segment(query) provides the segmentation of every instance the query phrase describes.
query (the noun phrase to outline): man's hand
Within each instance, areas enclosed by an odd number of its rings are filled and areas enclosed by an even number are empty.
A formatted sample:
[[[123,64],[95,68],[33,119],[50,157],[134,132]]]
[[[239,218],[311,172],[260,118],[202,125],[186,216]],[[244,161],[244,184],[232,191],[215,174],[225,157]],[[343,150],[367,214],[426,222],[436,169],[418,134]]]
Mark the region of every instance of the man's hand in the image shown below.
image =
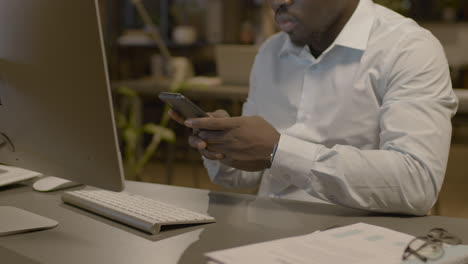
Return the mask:
[[[270,167],[270,155],[272,152],[275,144],[279,142],[280,134],[269,123],[262,118],[257,116],[251,117],[237,117],[231,118],[227,112],[223,110],[218,110],[208,114],[211,117],[186,120],[175,111],[170,110],[169,114],[171,118],[178,122],[194,129],[194,133],[189,139],[189,144],[193,147],[198,149],[202,155],[208,159],[215,160],[220,160],[222,163],[231,167],[247,171],[259,171],[264,169]]]
[[[189,137],[189,144],[194,148],[198,149],[199,151],[205,158],[213,160],[222,160],[226,157],[221,153],[217,153],[207,150],[207,144],[205,141],[198,137],[199,129],[194,129],[193,135]],[[183,126],[186,120],[178,113],[174,110],[170,109],[168,113],[171,118]],[[230,117],[226,111],[222,110],[218,110],[211,113],[207,113],[210,117],[215,118],[226,118]]]
[[[210,153],[216,153],[214,157],[206,157],[213,159],[219,159],[224,163],[232,167],[250,171],[258,171],[270,167],[270,155],[274,149],[274,145],[279,141],[280,135],[276,129],[264,119],[258,116],[246,117],[248,116],[238,117],[221,117],[219,110],[216,118],[209,117],[186,120],[185,125],[192,128],[201,130],[197,136],[192,138],[191,144],[197,146],[206,146],[206,150],[210,151]],[[219,154],[223,154],[222,160]]]

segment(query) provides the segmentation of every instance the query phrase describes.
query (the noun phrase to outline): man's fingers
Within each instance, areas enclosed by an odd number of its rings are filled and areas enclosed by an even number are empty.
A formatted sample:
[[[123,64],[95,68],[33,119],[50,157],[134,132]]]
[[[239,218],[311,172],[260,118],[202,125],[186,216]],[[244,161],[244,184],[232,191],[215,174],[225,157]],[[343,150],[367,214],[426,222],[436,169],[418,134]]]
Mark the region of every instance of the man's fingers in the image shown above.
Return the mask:
[[[227,130],[235,128],[239,126],[238,122],[236,118],[222,118],[204,117],[206,118],[202,118],[190,119],[186,120],[184,124],[189,127],[194,128],[209,130]]]
[[[197,136],[190,136],[189,138],[189,142],[190,146],[191,146],[199,150],[203,150],[206,149],[207,145],[207,143],[203,140]]]
[[[211,142],[218,142],[224,137],[224,133],[221,131],[200,131],[200,129],[209,130],[226,130],[238,127],[238,123],[236,119],[230,118],[229,114],[224,110],[218,110],[208,114],[210,117],[185,120],[179,113],[171,109],[168,113],[170,117],[179,123],[185,125],[194,129],[194,134],[189,137],[189,145],[199,150],[200,153],[206,158],[212,160],[225,160],[225,155],[219,152],[215,152],[211,149],[208,149],[208,140]],[[200,136],[203,136],[207,138],[206,140]]]
[[[206,158],[212,160],[222,160],[226,157],[223,154],[210,151],[206,149],[202,150],[200,150],[200,153]]]
[[[197,135],[200,139],[205,141],[208,144],[216,144],[225,143],[227,139],[225,131],[216,131],[204,130],[200,130]]]
[[[199,151],[202,155],[208,159],[213,160],[223,160],[225,157],[225,155],[220,153],[214,152],[210,150],[207,149],[207,143],[198,137],[196,136],[190,136],[189,139],[189,144],[193,147],[199,150]]]
[[[230,116],[227,111],[223,110],[224,109],[219,109],[213,112],[208,113],[209,116],[216,118],[226,118],[230,117]]]
[[[168,113],[169,117],[170,117],[177,122],[182,125],[184,125],[185,119],[186,118],[184,118],[177,112],[171,109],[169,109]]]

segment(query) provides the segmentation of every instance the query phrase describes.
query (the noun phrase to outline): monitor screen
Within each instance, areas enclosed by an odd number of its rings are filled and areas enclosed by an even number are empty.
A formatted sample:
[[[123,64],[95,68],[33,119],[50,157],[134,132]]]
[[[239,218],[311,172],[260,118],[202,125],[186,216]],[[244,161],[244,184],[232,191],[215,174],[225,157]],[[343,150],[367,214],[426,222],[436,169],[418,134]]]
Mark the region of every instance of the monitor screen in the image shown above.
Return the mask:
[[[23,0],[19,1],[0,1],[0,163],[16,166],[40,172],[44,174],[110,190],[119,191],[123,189],[123,172],[114,119],[110,87],[109,83],[97,0],[64,1],[60,0]]]

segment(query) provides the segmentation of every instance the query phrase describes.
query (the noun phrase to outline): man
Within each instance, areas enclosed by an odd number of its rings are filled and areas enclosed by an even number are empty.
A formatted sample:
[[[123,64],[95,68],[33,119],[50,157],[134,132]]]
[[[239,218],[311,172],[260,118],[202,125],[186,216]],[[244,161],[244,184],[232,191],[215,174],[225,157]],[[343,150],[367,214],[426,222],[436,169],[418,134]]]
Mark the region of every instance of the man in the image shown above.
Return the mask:
[[[225,111],[217,111],[208,118],[184,120],[175,112],[170,113],[173,119],[189,127],[203,130],[189,139],[190,144],[199,150],[205,158],[205,164],[213,182],[231,187],[252,187],[260,184],[259,195],[313,201],[317,199],[353,208],[382,212],[424,215],[435,203],[443,181],[447,162],[451,135],[451,117],[455,114],[458,102],[452,90],[448,66],[442,47],[434,37],[411,20],[368,0],[268,0],[276,15],[276,21],[283,32],[271,37],[260,49],[252,70],[249,97],[243,108],[243,116],[230,118]]]

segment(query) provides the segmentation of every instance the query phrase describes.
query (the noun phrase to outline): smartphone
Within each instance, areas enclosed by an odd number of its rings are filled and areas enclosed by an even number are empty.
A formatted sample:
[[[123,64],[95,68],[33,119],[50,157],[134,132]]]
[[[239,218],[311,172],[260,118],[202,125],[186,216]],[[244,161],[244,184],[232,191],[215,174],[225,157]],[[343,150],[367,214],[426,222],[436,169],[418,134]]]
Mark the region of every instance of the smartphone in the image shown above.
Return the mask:
[[[183,95],[179,93],[161,92],[159,94],[159,98],[170,106],[174,110],[182,115],[185,119],[194,118],[208,117],[205,111],[204,111],[194,103],[187,98]]]

